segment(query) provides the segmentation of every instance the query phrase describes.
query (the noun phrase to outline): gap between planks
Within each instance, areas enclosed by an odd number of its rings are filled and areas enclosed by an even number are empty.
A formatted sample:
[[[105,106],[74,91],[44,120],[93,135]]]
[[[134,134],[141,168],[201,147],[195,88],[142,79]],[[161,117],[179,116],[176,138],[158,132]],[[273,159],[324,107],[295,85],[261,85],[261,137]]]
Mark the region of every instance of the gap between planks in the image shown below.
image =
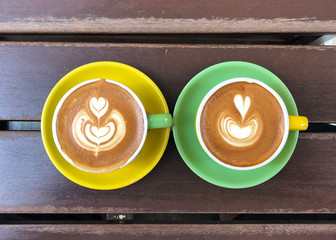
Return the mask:
[[[12,121],[0,120],[0,131],[40,131],[41,129],[41,125],[40,121]],[[330,123],[310,122],[307,131],[300,132],[303,134],[312,133],[326,133],[330,132],[331,133],[336,132],[336,123]]]

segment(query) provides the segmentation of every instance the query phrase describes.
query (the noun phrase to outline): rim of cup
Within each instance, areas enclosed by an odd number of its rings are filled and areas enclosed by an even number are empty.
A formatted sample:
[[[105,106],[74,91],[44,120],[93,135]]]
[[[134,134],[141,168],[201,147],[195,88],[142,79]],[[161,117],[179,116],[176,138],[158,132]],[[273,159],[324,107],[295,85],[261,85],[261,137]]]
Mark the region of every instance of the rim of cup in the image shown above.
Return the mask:
[[[61,154],[63,158],[64,158],[71,164],[77,168],[84,171],[88,171],[76,165],[67,154],[64,153],[61,149],[60,143],[59,143],[56,131],[56,122],[58,114],[58,113],[64,102],[68,97],[71,94],[76,90],[81,87],[90,83],[92,83],[100,80],[102,79],[91,79],[80,83],[73,87],[68,91],[64,94],[58,103],[53,114],[52,125],[52,133],[54,141],[58,150]],[[133,91],[123,84],[113,80],[108,79],[104,79],[106,82],[117,85],[127,91],[135,100],[140,108],[143,115],[144,132],[140,143],[137,149],[127,161],[125,164],[120,167],[121,168],[125,166],[134,160],[137,156],[141,150],[144,144],[147,134],[148,127],[147,114],[143,105],[140,99],[139,98]],[[91,171],[89,172],[96,173],[101,173],[98,171]],[[109,172],[116,171],[114,170],[113,170]]]
[[[269,163],[277,157],[282,150],[286,143],[288,137],[289,131],[289,118],[287,109],[285,104],[279,94],[269,86],[260,80],[249,78],[243,77],[235,78],[226,80],[214,86],[205,96],[202,100],[198,108],[196,116],[196,123],[195,121],[196,128],[196,132],[197,138],[199,142],[203,149],[209,157],[217,163],[225,167],[236,170],[250,170],[259,168]],[[284,116],[284,134],[282,138],[281,142],[279,146],[273,154],[266,160],[256,165],[245,167],[240,167],[228,164],[221,161],[211,153],[204,143],[201,132],[200,123],[201,114],[206,103],[213,94],[222,87],[236,82],[240,82],[255,83],[261,86],[272,94],[276,99],[280,105]]]

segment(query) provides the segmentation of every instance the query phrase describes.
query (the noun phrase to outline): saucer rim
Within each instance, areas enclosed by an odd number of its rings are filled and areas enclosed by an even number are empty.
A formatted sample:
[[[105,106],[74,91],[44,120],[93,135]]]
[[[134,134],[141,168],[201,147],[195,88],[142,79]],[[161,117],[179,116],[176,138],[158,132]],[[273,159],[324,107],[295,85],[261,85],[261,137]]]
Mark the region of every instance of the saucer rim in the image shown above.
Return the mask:
[[[47,119],[53,119],[46,115],[51,114],[52,102],[58,102],[63,96],[62,92],[65,92],[71,89],[71,87],[64,89],[63,86],[75,76],[88,69],[93,68],[105,69],[105,71],[111,71],[111,69],[116,68],[128,71],[131,71],[140,76],[139,78],[142,85],[146,82],[152,87],[148,92],[153,96],[160,99],[159,104],[164,111],[161,113],[169,113],[169,109],[166,101],[161,91],[158,87],[146,74],[135,68],[126,64],[118,62],[106,61],[99,61],[90,63],[77,67],[68,73],[58,81],[50,92],[44,104],[41,116],[41,136],[44,147],[49,159],[60,173],[73,182],[84,187],[97,190],[110,190],[122,188],[130,185],[138,181],[150,173],[160,160],[167,146],[170,134],[170,129],[156,129],[157,132],[148,134],[146,139],[153,137],[153,134],[164,136],[160,142],[154,142],[158,143],[156,151],[150,153],[155,157],[141,155],[141,158],[151,158],[151,165],[145,168],[140,169],[138,173],[132,172],[134,176],[129,176],[128,179],[123,179],[118,183],[114,182],[110,184],[106,183],[103,185],[95,182],[100,175],[113,175],[117,170],[107,173],[91,173],[80,170],[70,164],[67,167],[77,171],[81,172],[79,177],[64,169],[59,162],[67,160],[62,157],[56,146],[50,145],[50,141],[53,142],[47,135],[49,130],[49,136],[51,129],[51,123],[47,122]],[[91,79],[82,79],[72,84],[74,85]],[[135,170],[137,169],[133,167],[131,168],[130,164],[123,167],[123,169],[128,168]],[[87,177],[92,181],[88,182],[82,180]],[[130,86],[126,83],[121,83],[128,87]],[[137,164],[136,158],[132,163]],[[114,79],[114,81],[120,82],[119,81]],[[144,146],[145,146],[147,141],[145,141]],[[126,80],[129,82],[132,80]],[[53,153],[55,150],[57,153]],[[58,157],[53,155],[59,155]]]
[[[196,74],[185,86],[181,92],[176,102],[173,114],[174,122],[173,135],[176,146],[181,157],[188,167],[198,176],[204,180],[214,185],[221,187],[235,189],[240,189],[247,188],[259,185],[269,180],[278,174],[286,165],[294,152],[298,139],[299,131],[290,131],[287,141],[293,141],[290,146],[285,145],[281,152],[273,161],[277,160],[280,156],[282,152],[287,151],[287,156],[281,159],[282,164],[276,168],[270,176],[262,177],[264,180],[251,184],[246,183],[245,185],[233,186],[229,184],[223,184],[223,181],[215,179],[202,171],[196,164],[192,164],[192,160],[189,159],[187,151],[190,151],[189,147],[183,147],[184,144],[180,141],[178,134],[178,126],[176,129],[176,120],[180,120],[177,116],[179,112],[183,112],[184,107],[183,100],[190,98],[188,91],[193,85],[198,83],[202,77],[212,71],[217,70],[217,68],[233,68],[229,65],[236,65],[240,67],[251,67],[256,70],[272,76],[281,86],[286,93],[286,97],[290,100],[283,100],[288,110],[288,104],[291,104],[293,108],[290,115],[298,115],[297,107],[294,98],[286,86],[277,76],[267,69],[256,64],[242,61],[229,61],[220,63],[210,66]],[[231,173],[242,174],[257,171],[269,165],[266,165],[257,169],[239,170],[227,168],[217,163],[219,169],[226,169],[220,171],[230,171]],[[205,153],[200,145],[196,136],[192,135],[193,140],[197,141],[198,145],[194,147]],[[193,117],[192,124],[194,128],[196,119],[197,110],[190,118]],[[204,97],[204,96],[198,96],[197,105],[196,110]],[[253,78],[265,83],[269,86],[269,85],[262,80],[251,76],[245,75],[239,77],[244,77]],[[214,162],[210,157],[206,155],[206,161]],[[220,82],[214,82],[209,89],[218,84]],[[222,81],[226,81],[235,77],[229,77]],[[201,95],[198,93],[191,93],[194,95]],[[277,90],[270,86],[275,91],[278,92]],[[286,102],[290,101],[290,103]]]

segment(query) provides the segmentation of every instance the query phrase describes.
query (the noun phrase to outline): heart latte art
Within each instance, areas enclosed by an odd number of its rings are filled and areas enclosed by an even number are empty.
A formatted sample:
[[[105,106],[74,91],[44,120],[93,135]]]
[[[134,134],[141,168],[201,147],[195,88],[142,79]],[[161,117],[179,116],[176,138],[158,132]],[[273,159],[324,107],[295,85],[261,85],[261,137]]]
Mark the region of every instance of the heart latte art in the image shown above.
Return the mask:
[[[109,107],[108,100],[101,97],[97,100],[97,97],[92,97],[89,102],[89,109],[96,119],[92,119],[90,114],[89,114],[84,110],[80,111],[75,117],[72,126],[72,132],[75,139],[78,144],[83,148],[90,151],[94,151],[95,156],[98,156],[99,151],[107,151],[115,147],[118,143],[122,141],[126,133],[126,126],[125,121],[122,115],[116,110],[112,110],[107,118],[105,122],[101,122],[101,118],[106,114]]]
[[[262,163],[272,156],[279,146],[284,135],[284,117],[282,109],[279,103],[272,93],[257,83],[252,83],[244,81],[230,83],[223,86],[214,92],[209,98],[205,104],[200,115],[200,133],[204,144],[207,150],[218,160],[229,165],[239,167],[247,167],[256,165]]]
[[[249,96],[247,96],[243,99],[242,95],[236,94],[233,99],[235,106],[239,112],[241,117],[240,119],[235,119],[226,113],[222,113],[219,118],[218,130],[222,138],[227,142],[232,145],[236,147],[245,147],[250,145],[257,141],[260,135],[262,127],[261,121],[259,120],[258,116],[254,116],[252,115],[249,119],[245,119],[246,114],[249,109],[251,104],[251,100]]]
[[[103,79],[91,80],[71,92],[65,99],[58,112],[56,120],[56,132],[60,150],[64,158],[70,163],[80,169],[85,171],[98,173],[109,172],[124,166],[128,161],[134,157],[145,135],[145,127],[144,112],[132,94],[123,87],[111,81]]]

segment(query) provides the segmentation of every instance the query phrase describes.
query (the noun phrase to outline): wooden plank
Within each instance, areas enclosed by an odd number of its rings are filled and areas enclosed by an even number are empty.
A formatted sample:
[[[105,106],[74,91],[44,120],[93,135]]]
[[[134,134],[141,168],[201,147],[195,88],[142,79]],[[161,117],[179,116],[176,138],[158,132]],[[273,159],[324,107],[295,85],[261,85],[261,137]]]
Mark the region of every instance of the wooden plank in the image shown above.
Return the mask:
[[[287,0],[278,1],[274,0],[230,0],[202,1],[174,0],[168,1],[160,0],[156,1],[144,0],[138,1],[132,0],[118,1],[102,0],[97,3],[88,0],[79,2],[62,0],[56,1],[33,0],[31,1],[16,0],[12,1],[0,1],[0,9],[4,14],[0,14],[0,32],[5,33],[127,33],[218,33],[265,32],[332,33],[336,32],[336,18],[335,14],[336,4],[335,0],[322,0],[318,1],[308,0],[299,0],[295,1]]]
[[[70,239],[74,240],[81,239],[108,239],[129,240],[142,238],[144,239],[177,240],[184,239],[182,240],[229,239],[242,240],[248,239],[281,240],[279,239],[296,240],[311,240],[315,239],[334,240],[336,233],[336,228],[335,224],[211,224],[213,225],[206,224],[202,225],[196,224],[185,224],[181,225],[173,224],[141,225],[135,224],[130,225],[126,224],[102,225],[95,224],[93,225],[86,224],[76,225],[47,225],[0,225],[0,239],[12,240],[21,239],[47,239],[51,240],[56,239]]]
[[[0,119],[7,120],[39,120],[44,102],[52,88],[66,73],[79,66],[93,61],[116,61],[125,63],[135,67],[147,74],[161,89],[172,112],[179,94],[191,78],[203,69],[220,62],[238,60],[256,63],[268,69],[278,76],[285,83],[292,93],[297,103],[299,113],[308,117],[310,121],[325,122],[336,122],[336,113],[334,105],[336,101],[336,69],[333,64],[336,60],[336,48],[324,46],[280,46],[258,45],[190,45],[150,44],[60,43],[16,43],[0,43]]]
[[[74,33],[70,34],[51,34],[47,33],[41,34],[26,34],[23,33],[19,34],[0,34],[0,41],[21,42],[76,42],[113,43],[144,43],[148,44],[152,43],[171,44],[278,44],[284,44],[286,45],[295,43],[297,45],[306,45],[321,37],[322,34],[308,34],[286,33],[281,34],[277,33],[272,34],[268,33],[241,33],[219,34],[202,34],[198,33],[194,34],[187,34],[183,33],[179,34],[119,34],[78,34]],[[322,35],[325,36],[334,36],[331,34],[329,35]],[[321,43],[313,45],[322,45]]]
[[[229,213],[336,213],[336,163],[336,152],[335,147],[336,133],[330,134],[301,134],[297,147],[291,159],[281,172],[268,181],[258,186],[246,189],[236,190],[221,188],[210,184],[204,181],[192,172],[181,159],[171,138],[165,153],[157,166],[144,178],[138,182],[125,188],[111,191],[100,191],[88,189],[77,185],[64,177],[50,162],[44,150],[39,132],[10,132],[0,131],[0,213]]]

